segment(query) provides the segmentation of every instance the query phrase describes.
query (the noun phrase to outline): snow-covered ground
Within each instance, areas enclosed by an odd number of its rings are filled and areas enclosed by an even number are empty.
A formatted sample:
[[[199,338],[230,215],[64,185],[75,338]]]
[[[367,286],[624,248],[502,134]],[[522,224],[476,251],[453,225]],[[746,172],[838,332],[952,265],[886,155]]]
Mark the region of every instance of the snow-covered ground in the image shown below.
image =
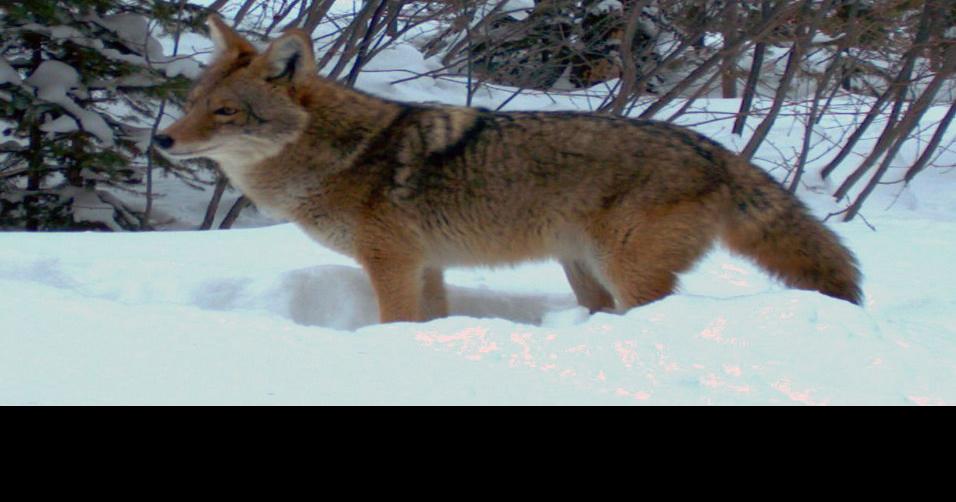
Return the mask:
[[[684,278],[682,293],[623,315],[588,315],[578,308],[558,266],[546,263],[505,270],[461,270],[449,274],[453,317],[424,324],[375,325],[375,300],[363,272],[351,261],[314,245],[291,225],[210,233],[0,235],[0,404],[504,404],[956,404],[956,289],[949,271],[956,248],[956,224],[947,221],[884,219],[875,233],[862,225],[836,226],[859,255],[866,275],[867,306],[862,309],[815,293],[782,289],[748,264],[718,250]]]
[[[577,307],[560,267],[550,262],[499,270],[454,270],[448,276],[453,317],[422,324],[377,325],[375,300],[366,277],[352,260],[322,249],[289,224],[221,232],[174,232],[143,234],[0,234],[0,404],[885,404],[956,405],[956,292],[951,258],[956,255],[956,173],[937,169],[921,175],[911,187],[882,186],[864,211],[867,222],[829,223],[858,255],[866,278],[864,309],[811,292],[784,289],[750,264],[719,249],[683,278],[680,293],[623,315],[589,314]],[[366,91],[405,101],[465,102],[461,82],[424,78],[393,86],[389,82],[435,67],[407,44],[381,54],[358,83]],[[701,101],[701,112],[681,119],[737,150],[747,141],[729,134],[730,122],[707,122],[738,107],[738,101]],[[786,161],[803,139],[800,122],[783,116],[757,161],[767,169]],[[169,195],[158,202],[158,212],[180,222],[200,217],[206,196],[159,182]],[[589,109],[601,100],[579,95],[523,95],[510,102],[508,109]],[[821,217],[842,207],[826,195],[834,190],[810,171],[800,194]],[[476,94],[476,105],[494,107],[511,96],[511,89],[484,90]],[[915,159],[921,144],[916,142],[897,160],[900,171]],[[816,170],[826,162],[824,140],[812,156]],[[940,165],[956,165],[956,154],[944,152]],[[861,154],[873,145],[872,137],[858,146]],[[820,129],[832,131],[841,124],[826,121]],[[943,113],[939,109],[928,117],[927,127]],[[262,223],[252,215],[244,226]]]

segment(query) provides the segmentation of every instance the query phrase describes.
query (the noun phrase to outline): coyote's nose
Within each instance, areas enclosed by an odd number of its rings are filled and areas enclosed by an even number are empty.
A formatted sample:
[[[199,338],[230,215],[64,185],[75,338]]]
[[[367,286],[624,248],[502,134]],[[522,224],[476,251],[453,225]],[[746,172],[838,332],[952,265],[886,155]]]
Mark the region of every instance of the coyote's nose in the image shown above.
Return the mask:
[[[172,148],[175,142],[170,136],[161,134],[154,137],[154,144],[160,148],[166,150]]]

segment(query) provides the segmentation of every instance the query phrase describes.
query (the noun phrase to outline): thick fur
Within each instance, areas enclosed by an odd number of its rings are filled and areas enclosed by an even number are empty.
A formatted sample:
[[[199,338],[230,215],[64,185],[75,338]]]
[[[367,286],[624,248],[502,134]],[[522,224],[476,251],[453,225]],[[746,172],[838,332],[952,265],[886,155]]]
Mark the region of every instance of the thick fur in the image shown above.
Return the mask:
[[[415,321],[448,315],[442,271],[451,266],[497,265],[551,257],[560,261],[581,304],[593,311],[626,309],[652,302],[673,292],[677,274],[690,268],[719,238],[793,287],[816,290],[857,304],[861,303],[860,275],[851,252],[799,202],[762,171],[700,134],[664,123],[577,113],[495,113],[478,109],[400,104],[353,91],[315,75],[311,45],[303,33],[289,32],[261,54],[218,20],[211,21],[220,56],[194,90],[186,116],[163,133],[171,144],[166,153],[175,157],[205,156],[219,161],[232,182],[260,207],[292,220],[319,242],[357,259],[368,272],[378,298],[382,321]]]

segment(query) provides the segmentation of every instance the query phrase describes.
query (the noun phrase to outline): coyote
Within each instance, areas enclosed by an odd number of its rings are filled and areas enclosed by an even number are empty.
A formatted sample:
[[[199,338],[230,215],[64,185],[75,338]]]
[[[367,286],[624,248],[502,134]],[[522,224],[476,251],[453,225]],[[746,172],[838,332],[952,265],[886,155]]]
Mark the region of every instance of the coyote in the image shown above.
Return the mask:
[[[378,300],[381,322],[420,321],[449,315],[442,270],[454,266],[499,265],[553,257],[561,263],[579,303],[592,311],[621,311],[656,301],[674,292],[678,273],[688,270],[719,238],[736,252],[750,258],[791,287],[815,290],[860,305],[860,275],[853,254],[799,202],[763,171],[699,133],[665,123],[585,113],[495,112],[472,108],[407,104],[380,99],[342,86],[317,75],[311,39],[306,33],[291,29],[261,52],[217,17],[208,20],[218,53],[190,95],[184,116],[155,138],[155,144],[171,158],[205,157],[218,161],[231,182],[261,208],[291,220],[319,243],[357,259],[369,276]]]

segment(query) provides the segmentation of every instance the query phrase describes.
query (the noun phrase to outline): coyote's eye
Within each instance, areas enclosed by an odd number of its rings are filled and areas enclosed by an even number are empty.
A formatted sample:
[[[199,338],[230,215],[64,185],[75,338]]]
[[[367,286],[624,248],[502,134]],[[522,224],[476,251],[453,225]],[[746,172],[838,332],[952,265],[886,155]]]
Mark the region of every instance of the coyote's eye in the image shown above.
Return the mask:
[[[214,111],[214,114],[221,116],[231,116],[235,115],[240,111],[235,108],[227,107],[223,107]]]

